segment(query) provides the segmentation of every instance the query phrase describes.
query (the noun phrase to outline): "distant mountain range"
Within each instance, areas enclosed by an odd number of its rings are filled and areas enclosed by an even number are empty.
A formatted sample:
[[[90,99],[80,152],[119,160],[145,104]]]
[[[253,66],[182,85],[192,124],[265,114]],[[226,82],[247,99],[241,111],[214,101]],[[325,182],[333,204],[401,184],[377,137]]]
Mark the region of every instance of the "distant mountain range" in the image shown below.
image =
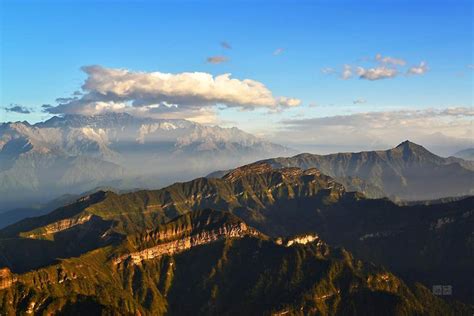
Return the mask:
[[[110,113],[96,116],[68,115],[61,117],[54,117],[47,121],[33,125],[24,122],[8,123],[0,125],[0,212],[12,211],[0,216],[0,227],[34,213],[37,209],[43,213],[52,209],[45,204],[63,195],[77,195],[97,187],[109,187],[118,190],[131,190],[141,188],[159,188],[177,181],[185,181],[219,169],[227,170],[210,173],[210,177],[220,177],[232,167],[268,157],[286,157],[294,153],[290,149],[262,140],[235,128],[229,129],[205,126],[184,120],[161,120],[134,117],[127,114]],[[272,158],[264,160],[274,167],[293,166],[305,169],[315,167],[334,178],[349,191],[359,191],[372,198],[388,197],[396,201],[440,199],[469,195],[474,193],[474,162],[455,157],[439,157],[419,145],[407,141],[390,150],[323,155],[303,154],[287,158]]]
[[[467,148],[469,149],[462,150],[458,152],[456,152],[453,156],[464,159],[465,160],[474,160],[474,148]]]
[[[232,170],[220,178],[201,178],[151,191],[145,190],[123,194],[97,192],[40,217],[26,219],[0,230],[0,266],[5,267],[5,292],[0,291],[0,303],[16,297],[11,307],[13,312],[22,311],[34,302],[34,311],[76,308],[82,304],[91,304],[94,308],[134,310],[144,314],[150,313],[150,308],[183,314],[196,309],[204,313],[231,313],[236,307],[230,302],[238,302],[252,314],[303,310],[331,314],[345,314],[345,307],[361,311],[370,306],[374,307],[373,315],[394,314],[393,309],[402,309],[407,314],[457,314],[456,308],[436,298],[424,286],[414,285],[418,280],[429,287],[439,284],[448,284],[454,288],[453,296],[472,304],[472,268],[474,264],[472,234],[474,220],[473,197],[437,204],[400,206],[387,199],[366,199],[362,193],[346,191],[343,185],[314,168],[305,170],[295,167],[275,168],[267,163],[256,163]],[[357,258],[384,266],[406,280],[407,284],[381,268],[355,260],[349,252],[326,247],[322,240],[333,246],[343,246]],[[183,293],[192,300],[179,303]],[[38,285],[43,296],[35,296]],[[207,208],[218,211],[203,213]]]
[[[394,148],[383,151],[372,151],[353,153],[341,153],[325,155],[310,154],[306,153],[290,157],[283,157],[261,160],[275,168],[290,167],[295,167],[304,169],[315,168],[337,180],[349,191],[363,192],[366,197],[374,198],[389,197],[395,201],[412,201],[431,200],[464,196],[474,194],[474,162],[455,157],[444,158],[431,153],[423,147],[409,141],[405,141]],[[223,170],[210,173],[207,177],[212,178],[221,177],[231,170]]]
[[[129,190],[117,190],[111,187],[105,187],[101,186],[103,187],[98,187],[80,194],[66,194],[62,195],[57,198],[48,201],[44,203],[38,203],[25,207],[14,208],[14,209],[0,213],[0,229],[1,229],[22,219],[29,217],[35,217],[43,215],[48,213],[60,207],[71,203],[81,198],[92,194],[96,192],[105,190],[107,191],[119,193],[125,193]]]
[[[342,153],[326,155],[302,154],[289,158],[276,158],[263,161],[274,167],[298,167],[303,169],[316,168],[346,185],[349,190],[364,192],[367,196],[374,197],[386,196],[395,200],[399,199],[406,200],[424,200],[458,196],[470,195],[474,194],[474,162],[454,157],[443,158],[431,153],[423,147],[406,140],[393,149],[382,151],[373,151],[354,153]]]
[[[43,202],[64,194],[77,194],[99,186],[112,186],[119,189],[142,188],[156,188],[181,180],[191,179],[218,169],[233,167],[260,159],[295,153],[288,148],[267,142],[236,128],[225,128],[206,126],[184,120],[163,120],[135,117],[128,114],[109,113],[95,116],[69,115],[62,117],[54,117],[44,122],[31,125],[26,122],[5,123],[0,126],[0,203],[3,210],[30,205],[34,202]]]

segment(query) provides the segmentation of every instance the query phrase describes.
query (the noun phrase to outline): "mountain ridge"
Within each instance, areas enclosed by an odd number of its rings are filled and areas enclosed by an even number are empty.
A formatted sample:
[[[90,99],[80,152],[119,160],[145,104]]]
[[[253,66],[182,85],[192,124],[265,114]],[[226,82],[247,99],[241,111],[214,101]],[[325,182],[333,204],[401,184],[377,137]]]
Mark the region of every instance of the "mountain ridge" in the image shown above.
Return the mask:
[[[461,158],[466,160],[470,160],[470,161],[474,160],[474,148],[468,148],[457,152],[453,155],[454,157]]]
[[[344,249],[330,247],[316,235],[300,235],[293,238],[271,240],[247,226],[244,221],[228,212],[220,212],[207,209],[178,216],[167,223],[144,233],[128,235],[111,245],[91,250],[78,256],[62,259],[54,264],[24,273],[14,273],[8,268],[0,269],[0,307],[8,316],[20,313],[34,314],[119,313],[148,315],[167,314],[186,315],[193,311],[198,314],[233,314],[245,312],[249,314],[307,314],[340,315],[363,312],[368,315],[392,314],[397,313],[414,314],[435,313],[449,315],[472,312],[472,307],[456,302],[447,302],[435,296],[420,284],[409,285],[385,269],[356,259]],[[195,238],[194,244],[189,238]]]
[[[16,264],[20,272],[54,263],[58,258],[71,253],[69,249],[74,243],[77,254],[87,252],[96,245],[105,246],[110,242],[117,242],[123,236],[150,230],[178,216],[208,208],[231,213],[241,218],[250,226],[273,238],[310,233],[316,233],[332,245],[343,246],[362,259],[385,265],[412,282],[416,271],[425,271],[426,275],[417,280],[428,284],[441,280],[448,281],[457,288],[458,295],[465,300],[470,294],[469,278],[464,277],[474,262],[474,258],[468,255],[472,249],[470,230],[474,216],[472,197],[435,204],[398,205],[387,199],[368,199],[361,193],[349,192],[334,179],[314,169],[306,170],[295,168],[270,168],[268,164],[260,163],[237,168],[220,179],[198,178],[192,181],[177,183],[159,190],[144,190],[121,194],[110,192],[97,192],[89,201],[83,200],[68,205],[40,218],[24,220],[0,230],[0,245],[4,250],[4,258],[0,258],[0,263],[13,269]],[[32,254],[31,242],[35,242],[36,260],[25,263],[17,253],[28,250]],[[71,234],[81,235],[89,230],[88,239],[70,238]],[[386,252],[388,244],[392,251]],[[464,259],[452,261],[453,257]],[[63,231],[55,230],[58,226]]]
[[[436,199],[461,195],[469,195],[474,193],[474,165],[469,162],[458,159],[440,157],[430,152],[423,147],[406,140],[394,148],[382,151],[366,151],[354,153],[343,153],[320,155],[304,153],[288,158],[278,158],[261,160],[275,167],[298,167],[305,169],[314,167],[331,176],[343,183],[350,177],[359,178],[383,191],[385,195],[394,199],[413,200],[421,200]]]

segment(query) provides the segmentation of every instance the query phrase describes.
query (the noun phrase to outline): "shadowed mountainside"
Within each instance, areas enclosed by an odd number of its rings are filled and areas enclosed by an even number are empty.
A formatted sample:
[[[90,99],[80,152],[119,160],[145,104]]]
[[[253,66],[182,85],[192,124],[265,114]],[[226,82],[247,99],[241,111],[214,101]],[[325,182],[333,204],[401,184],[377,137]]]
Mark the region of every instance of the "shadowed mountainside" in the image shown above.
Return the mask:
[[[0,270],[0,308],[6,315],[25,314],[125,314],[158,315],[164,314],[183,315],[195,314],[202,315],[270,314],[339,315],[355,314],[374,315],[397,315],[430,314],[457,315],[472,313],[472,307],[456,302],[449,303],[432,295],[428,289],[419,284],[409,286],[386,269],[354,259],[347,250],[331,248],[316,235],[312,234],[273,240],[249,226],[244,221],[228,212],[205,210],[190,212],[141,233],[127,235],[106,246],[102,246],[76,257],[64,258],[52,265],[21,274],[12,273],[7,267]],[[51,232],[54,240],[59,232]]]

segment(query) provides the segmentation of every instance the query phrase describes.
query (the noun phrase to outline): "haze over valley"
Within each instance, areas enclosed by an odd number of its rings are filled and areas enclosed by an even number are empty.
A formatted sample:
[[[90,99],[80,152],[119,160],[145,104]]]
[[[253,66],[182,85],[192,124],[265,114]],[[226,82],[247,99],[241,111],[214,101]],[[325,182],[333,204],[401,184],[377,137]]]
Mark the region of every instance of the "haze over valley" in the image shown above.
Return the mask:
[[[40,202],[44,203],[63,194],[79,194],[103,185],[118,189],[157,188],[179,181],[192,179],[219,169],[234,167],[260,159],[294,154],[294,150],[268,142],[235,128],[221,128],[217,126],[207,126],[181,119],[159,119],[135,117],[125,113],[108,113],[94,116],[74,115],[67,115],[63,117],[54,117],[46,121],[31,125],[25,122],[5,123],[0,127],[0,159],[2,166],[0,173],[0,191],[3,197],[2,209],[25,206]]]

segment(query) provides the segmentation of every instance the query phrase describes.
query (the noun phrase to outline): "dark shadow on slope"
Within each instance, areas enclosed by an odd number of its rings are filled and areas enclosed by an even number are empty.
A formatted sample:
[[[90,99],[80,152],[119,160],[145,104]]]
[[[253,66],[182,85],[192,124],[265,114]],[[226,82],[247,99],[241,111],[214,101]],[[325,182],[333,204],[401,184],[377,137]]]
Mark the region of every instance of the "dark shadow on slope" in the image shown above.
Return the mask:
[[[115,243],[121,242],[123,236],[116,234],[107,234],[108,230],[112,227],[114,221],[106,221],[97,216],[92,216],[90,220],[84,223],[59,232],[52,235],[52,240],[16,237],[0,239],[0,267],[8,267],[13,273],[22,273],[56,263],[61,259],[79,256],[89,251]]]

